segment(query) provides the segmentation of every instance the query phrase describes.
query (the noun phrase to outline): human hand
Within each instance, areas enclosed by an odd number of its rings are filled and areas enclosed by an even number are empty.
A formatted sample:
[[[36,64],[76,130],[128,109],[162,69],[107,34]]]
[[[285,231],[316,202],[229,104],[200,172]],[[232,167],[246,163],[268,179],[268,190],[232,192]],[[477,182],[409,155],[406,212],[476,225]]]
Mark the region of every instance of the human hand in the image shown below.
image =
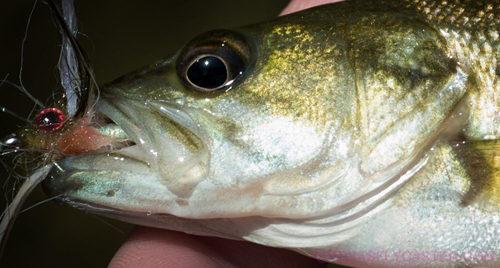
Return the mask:
[[[124,268],[128,267],[143,268],[166,268],[191,267],[204,268],[227,267],[296,267],[321,267],[325,266],[314,259],[289,250],[267,247],[250,242],[230,240],[214,237],[194,236],[179,232],[152,228],[140,226],[136,226],[130,234],[127,240],[118,251],[110,263],[109,268]]]

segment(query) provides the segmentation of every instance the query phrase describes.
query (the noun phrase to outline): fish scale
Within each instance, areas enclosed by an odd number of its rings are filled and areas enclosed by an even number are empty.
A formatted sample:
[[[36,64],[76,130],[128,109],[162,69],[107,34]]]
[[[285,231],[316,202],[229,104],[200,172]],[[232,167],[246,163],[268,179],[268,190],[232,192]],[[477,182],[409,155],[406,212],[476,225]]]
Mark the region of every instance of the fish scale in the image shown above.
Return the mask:
[[[465,135],[471,140],[492,139],[499,139],[500,119],[498,114],[500,86],[498,80],[498,29],[500,21],[500,9],[498,1],[406,1],[409,7],[425,14],[426,20],[430,23],[437,26],[448,43],[463,63],[467,62],[467,66],[474,74],[475,86],[479,89],[470,92],[471,118],[464,130]]]

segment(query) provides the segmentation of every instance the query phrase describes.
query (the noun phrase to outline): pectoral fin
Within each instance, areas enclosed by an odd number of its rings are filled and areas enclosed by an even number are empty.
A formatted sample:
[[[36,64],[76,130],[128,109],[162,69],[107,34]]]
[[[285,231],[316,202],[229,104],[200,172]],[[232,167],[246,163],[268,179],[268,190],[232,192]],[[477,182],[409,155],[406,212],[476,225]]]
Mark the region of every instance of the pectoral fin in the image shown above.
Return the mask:
[[[465,171],[470,183],[469,191],[463,195],[462,201],[465,206],[469,205],[489,211],[500,211],[500,140],[492,140],[490,141],[480,141],[464,142],[458,143],[453,146],[457,157]]]

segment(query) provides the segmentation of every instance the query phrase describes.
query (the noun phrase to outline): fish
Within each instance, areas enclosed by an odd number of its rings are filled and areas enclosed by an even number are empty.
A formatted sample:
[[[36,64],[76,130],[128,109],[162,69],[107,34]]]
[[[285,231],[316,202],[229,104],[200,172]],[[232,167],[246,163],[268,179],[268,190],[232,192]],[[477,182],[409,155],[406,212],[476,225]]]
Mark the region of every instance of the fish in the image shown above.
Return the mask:
[[[242,1],[224,1],[208,3],[204,1],[177,4],[167,1],[150,1],[148,5],[111,1],[93,3],[75,1],[77,15],[82,33],[79,40],[87,53],[94,72],[99,83],[109,82],[117,77],[172,53],[197,34],[216,28],[233,28],[275,18],[286,5],[289,0],[253,2],[256,4],[247,4]],[[106,267],[126,236],[116,230],[127,233],[133,226],[106,218],[105,223],[89,214],[50,202],[45,202],[19,215],[9,237],[6,248],[0,263],[0,267],[32,267],[36,265],[44,267],[87,267],[91,266]],[[25,48],[23,75],[25,87],[38,99],[44,102],[58,84],[54,70],[59,56],[61,39],[46,6],[39,1],[29,26]],[[0,66],[0,76],[10,75],[9,80],[15,82],[19,71],[21,50],[20,46],[23,39],[28,18],[33,3],[28,1],[13,4],[3,3],[0,10],[2,20],[6,26],[0,32],[11,37],[0,42],[0,51],[4,52]],[[33,103],[15,90],[3,84],[0,88],[3,94],[0,105],[8,108],[23,116],[28,116],[33,107]],[[4,113],[0,113],[0,120],[3,126],[0,130],[2,138],[17,131],[24,123]],[[39,186],[27,199],[25,209],[48,199]],[[208,9],[214,17],[207,23],[201,15]],[[0,167],[0,183],[9,175]],[[5,198],[1,198],[0,203],[5,209]],[[53,252],[58,252],[58,258],[53,257]],[[136,41],[130,43],[131,36]],[[6,165],[11,163],[4,158]]]
[[[89,212],[141,225],[232,239],[241,239],[268,246],[292,249],[318,260],[362,267],[470,267],[497,266],[495,255],[500,245],[498,238],[499,135],[498,94],[496,89],[499,10],[497,1],[349,1],[312,9],[251,26],[230,30],[213,30],[195,37],[174,54],[128,74],[100,88],[88,113],[60,128],[38,129],[32,126],[18,133],[22,142],[34,148],[53,151],[51,173],[42,183],[47,194],[59,202]],[[67,142],[66,133],[77,133],[75,142]]]

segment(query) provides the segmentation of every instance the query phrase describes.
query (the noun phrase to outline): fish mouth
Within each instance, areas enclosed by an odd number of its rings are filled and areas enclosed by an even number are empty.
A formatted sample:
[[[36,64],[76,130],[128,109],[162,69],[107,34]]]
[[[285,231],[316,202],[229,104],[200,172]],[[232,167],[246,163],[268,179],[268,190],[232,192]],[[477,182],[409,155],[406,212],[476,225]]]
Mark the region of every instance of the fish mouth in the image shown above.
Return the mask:
[[[203,179],[207,172],[210,158],[207,146],[208,140],[199,126],[180,106],[170,102],[139,101],[118,97],[112,100],[104,99],[97,106],[98,111],[107,116],[120,128],[124,131],[135,146],[124,148],[116,153],[141,161],[151,167],[152,172],[156,174],[160,181],[172,191],[181,196],[188,197],[191,193],[193,187]]]
[[[103,148],[90,153],[63,158],[56,162],[49,177],[43,183],[45,192],[51,196],[59,196],[60,203],[67,203],[71,200],[82,200],[77,202],[101,204],[108,207],[116,207],[112,197],[119,194],[135,198],[130,206],[120,204],[117,208],[121,210],[138,211],[138,203],[152,203],[145,207],[156,207],[151,201],[155,199],[181,203],[192,194],[196,187],[206,176],[210,159],[203,133],[190,116],[177,105],[171,103],[133,100],[118,96],[113,96],[108,98],[102,97],[96,105],[96,116],[105,125],[100,132],[104,135],[119,137],[111,148]],[[156,189],[154,194],[151,189]]]

